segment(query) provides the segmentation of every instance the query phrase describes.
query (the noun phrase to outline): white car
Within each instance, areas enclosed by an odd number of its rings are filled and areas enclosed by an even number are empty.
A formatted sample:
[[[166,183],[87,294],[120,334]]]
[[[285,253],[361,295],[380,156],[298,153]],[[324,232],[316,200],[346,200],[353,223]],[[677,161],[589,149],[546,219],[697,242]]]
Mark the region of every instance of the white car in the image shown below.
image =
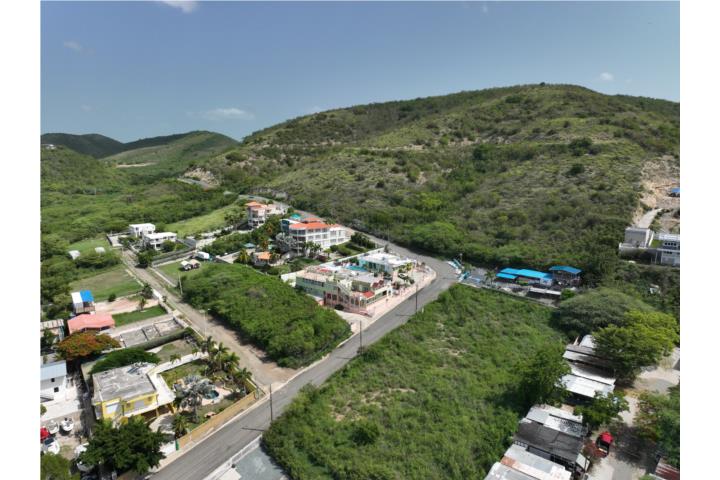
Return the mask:
[[[58,442],[52,437],[48,437],[43,441],[42,446],[42,451],[46,453],[59,454],[60,450],[60,446]]]

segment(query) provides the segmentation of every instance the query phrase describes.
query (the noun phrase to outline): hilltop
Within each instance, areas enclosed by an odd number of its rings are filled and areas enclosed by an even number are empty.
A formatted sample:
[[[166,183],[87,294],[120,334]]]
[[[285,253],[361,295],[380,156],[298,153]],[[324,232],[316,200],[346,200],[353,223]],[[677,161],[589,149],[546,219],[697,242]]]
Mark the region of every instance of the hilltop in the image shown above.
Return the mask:
[[[198,143],[198,155],[206,155],[214,153],[211,149],[220,146],[228,148],[238,143],[234,139],[218,133],[203,131],[194,131],[185,133],[145,138],[125,143],[100,134],[87,134],[79,135],[63,133],[49,133],[41,135],[41,144],[52,144],[64,146],[79,153],[99,159],[113,156],[118,154],[125,153],[120,159],[131,159],[131,161],[123,160],[127,163],[142,163],[132,159],[142,158],[143,154],[158,153],[154,158],[162,157],[163,147],[174,153],[178,150],[177,146],[182,145],[188,148]]]
[[[466,92],[438,97],[356,106],[300,117],[254,133],[235,148],[204,162],[202,167],[215,175],[221,175],[228,187],[286,195],[289,203],[379,235],[441,255],[457,255],[484,264],[515,264],[543,268],[552,263],[571,263],[587,271],[589,280],[599,279],[616,256],[617,241],[641,203],[643,173],[650,164],[665,171],[669,177],[679,176],[679,104],[657,99],[604,95],[579,86],[540,84]]]
[[[46,133],[41,136],[41,144],[51,144],[64,146],[77,152],[96,158],[100,158],[117,153],[123,150],[124,144],[121,142],[106,136],[98,134],[89,134],[79,135],[63,133]]]

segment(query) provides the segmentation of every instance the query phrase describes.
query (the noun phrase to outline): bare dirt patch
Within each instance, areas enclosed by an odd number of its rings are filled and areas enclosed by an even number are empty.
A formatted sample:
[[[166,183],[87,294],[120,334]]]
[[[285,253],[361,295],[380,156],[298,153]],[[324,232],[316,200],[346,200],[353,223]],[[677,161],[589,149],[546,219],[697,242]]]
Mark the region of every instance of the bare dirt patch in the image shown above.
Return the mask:
[[[643,217],[647,215],[648,210],[658,209],[658,221],[661,231],[668,232],[678,232],[680,221],[680,199],[668,195],[670,188],[679,187],[680,181],[680,175],[679,162],[669,154],[656,159],[646,162],[641,173],[641,181],[643,192],[641,203],[635,213],[633,219],[635,226],[643,222]],[[645,222],[647,223],[647,216]]]

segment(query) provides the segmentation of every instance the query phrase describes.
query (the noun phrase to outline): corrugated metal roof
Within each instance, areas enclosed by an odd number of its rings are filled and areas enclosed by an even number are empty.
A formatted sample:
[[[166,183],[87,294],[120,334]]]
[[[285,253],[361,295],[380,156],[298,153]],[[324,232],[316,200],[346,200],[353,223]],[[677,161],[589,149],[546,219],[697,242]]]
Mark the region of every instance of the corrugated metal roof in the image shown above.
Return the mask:
[[[519,422],[518,430],[515,436],[516,441],[530,446],[541,451],[549,453],[565,460],[571,463],[576,461],[578,453],[582,450],[583,444],[583,439],[553,429],[525,419]]]
[[[532,453],[519,445],[515,444],[509,447],[501,461],[503,465],[530,476],[535,479],[542,480],[571,480],[571,472],[567,470],[562,466]]]
[[[517,278],[515,275],[512,275],[504,273],[501,272],[496,275],[496,277],[505,279],[514,280]]]
[[[596,393],[600,392],[604,394],[609,394],[614,390],[614,386],[595,381],[587,378],[577,376],[572,374],[569,374],[562,377],[561,382],[565,387],[567,391],[590,398],[594,398]]]
[[[83,302],[93,302],[94,300],[93,296],[90,290],[81,290],[80,292],[80,296]]]
[[[484,480],[537,480],[530,476],[506,466],[498,462],[496,462],[492,467],[486,476]]]
[[[574,267],[566,266],[554,266],[549,269],[551,271],[564,271],[571,274],[578,274],[582,272],[583,271]]]
[[[531,278],[547,280],[552,280],[552,275],[548,273],[528,269],[524,269],[504,268],[500,273],[519,276],[527,278]]]
[[[58,378],[66,376],[67,372],[66,361],[64,360],[54,362],[41,365],[41,380],[47,380],[53,378]],[[41,361],[42,363],[42,356]]]
[[[558,408],[546,405],[539,405],[531,408],[525,418],[558,431],[574,436],[582,438],[585,434],[585,428],[582,424],[582,417]]]

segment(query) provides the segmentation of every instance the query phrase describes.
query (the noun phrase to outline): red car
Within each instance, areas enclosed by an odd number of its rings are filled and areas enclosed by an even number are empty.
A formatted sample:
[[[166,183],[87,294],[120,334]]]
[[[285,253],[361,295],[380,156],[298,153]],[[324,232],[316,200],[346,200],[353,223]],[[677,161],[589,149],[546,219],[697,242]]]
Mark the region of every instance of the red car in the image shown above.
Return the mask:
[[[613,440],[613,436],[607,431],[601,433],[598,437],[596,441],[596,445],[600,453],[604,456],[608,456]]]

